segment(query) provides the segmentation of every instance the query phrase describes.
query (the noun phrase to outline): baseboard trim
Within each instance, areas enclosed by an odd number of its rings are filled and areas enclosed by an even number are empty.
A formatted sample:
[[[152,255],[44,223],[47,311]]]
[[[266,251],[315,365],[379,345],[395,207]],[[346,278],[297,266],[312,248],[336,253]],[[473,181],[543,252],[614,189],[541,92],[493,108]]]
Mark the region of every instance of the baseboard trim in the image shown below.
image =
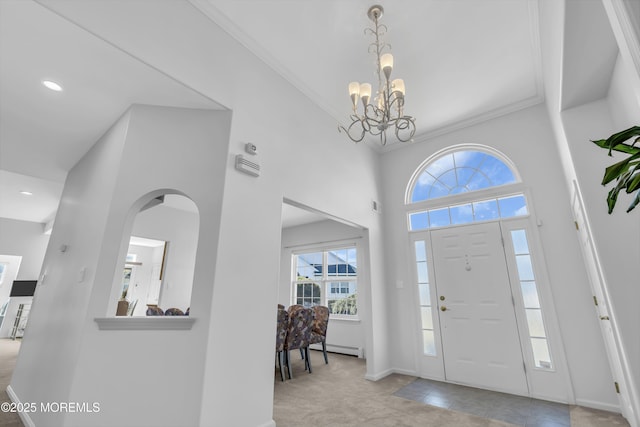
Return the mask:
[[[388,376],[392,374],[397,374],[410,376],[415,377],[420,377],[415,371],[395,368],[391,368],[381,372],[377,374],[366,374],[365,379],[372,381],[377,381]]]
[[[36,427],[34,423],[29,416],[28,413],[20,411],[18,414],[21,420],[26,427]],[[21,406],[21,402],[17,395],[12,388],[10,384],[6,390],[7,393],[12,402],[16,404],[17,406]]]
[[[416,377],[420,377],[419,376],[415,370],[410,370],[394,368],[393,370],[392,368],[393,373],[410,376]]]
[[[347,346],[327,343],[326,346],[327,352],[334,353],[356,356],[360,358],[364,358],[364,353],[363,348],[359,347],[351,346]],[[316,350],[322,350],[321,344],[312,344],[309,348]]]
[[[256,427],[276,427],[276,422],[273,420],[271,420],[267,422]]]
[[[372,381],[377,381],[381,379],[386,377],[391,374],[394,373],[392,369],[388,369],[376,374],[365,374],[365,379]]]
[[[621,410],[620,406],[615,404],[611,404],[595,401],[583,399],[576,399],[576,405],[601,410],[620,414]]]

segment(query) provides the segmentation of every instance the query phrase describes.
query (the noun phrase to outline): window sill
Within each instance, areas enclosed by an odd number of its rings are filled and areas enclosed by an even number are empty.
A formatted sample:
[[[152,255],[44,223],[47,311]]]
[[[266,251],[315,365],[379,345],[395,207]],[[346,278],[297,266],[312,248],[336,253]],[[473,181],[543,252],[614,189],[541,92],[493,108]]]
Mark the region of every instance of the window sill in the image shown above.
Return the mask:
[[[336,315],[332,315],[334,316],[330,316],[330,321],[340,321],[349,322],[360,323],[361,319],[357,317],[339,317]]]
[[[132,317],[123,316],[119,317],[93,318],[98,325],[99,330],[190,330],[196,319],[188,316],[181,317],[177,316],[166,316]]]

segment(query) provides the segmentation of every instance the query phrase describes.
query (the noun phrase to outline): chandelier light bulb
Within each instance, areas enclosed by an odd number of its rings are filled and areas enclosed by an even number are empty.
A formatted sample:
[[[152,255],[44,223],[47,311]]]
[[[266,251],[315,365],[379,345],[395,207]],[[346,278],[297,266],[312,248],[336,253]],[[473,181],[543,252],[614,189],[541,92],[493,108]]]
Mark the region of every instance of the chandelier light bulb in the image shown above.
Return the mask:
[[[352,101],[354,112],[357,107],[357,104],[359,97],[360,84],[357,82],[351,82],[348,87],[349,89],[349,93]]]
[[[387,80],[389,79],[393,68],[393,58],[392,54],[388,53],[384,54],[380,57],[380,65],[381,69],[384,73]]]
[[[404,97],[405,91],[405,87],[403,79],[394,79],[392,82],[392,89],[396,96],[399,94]]]
[[[360,96],[362,99],[365,106],[369,103],[369,100],[371,96],[372,88],[371,84],[367,83],[362,83],[359,88],[359,92]]]
[[[359,96],[360,90],[360,84],[357,82],[351,82],[348,87],[350,96]]]

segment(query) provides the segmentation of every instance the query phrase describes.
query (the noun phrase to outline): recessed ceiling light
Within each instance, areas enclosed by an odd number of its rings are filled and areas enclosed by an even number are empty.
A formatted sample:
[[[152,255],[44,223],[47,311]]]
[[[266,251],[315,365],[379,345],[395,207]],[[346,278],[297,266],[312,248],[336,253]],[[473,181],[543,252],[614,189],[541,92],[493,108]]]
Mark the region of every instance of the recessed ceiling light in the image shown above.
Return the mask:
[[[20,194],[24,195],[29,196],[33,195],[33,193],[29,191],[20,191]]]
[[[42,83],[44,86],[51,90],[56,91],[58,92],[63,90],[63,88],[57,83],[53,81],[47,80],[42,81]]]

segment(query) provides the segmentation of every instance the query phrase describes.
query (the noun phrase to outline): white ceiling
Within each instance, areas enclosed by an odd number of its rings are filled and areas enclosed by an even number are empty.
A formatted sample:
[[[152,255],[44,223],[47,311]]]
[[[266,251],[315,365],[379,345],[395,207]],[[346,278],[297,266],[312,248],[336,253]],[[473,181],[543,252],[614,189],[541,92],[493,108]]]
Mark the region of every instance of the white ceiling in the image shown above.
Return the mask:
[[[193,34],[207,34],[205,26],[219,24],[339,121],[345,122],[351,111],[346,85],[353,80],[374,82],[374,59],[367,49],[372,40],[363,30],[371,24],[365,13],[374,2],[367,0],[175,0],[170,2],[83,0],[0,0],[0,209],[0,216],[45,222],[55,210],[67,172],[132,103],[215,109],[222,108],[197,90],[206,86],[206,81],[181,81],[132,55],[126,40],[136,40],[157,52],[162,50],[151,35],[139,34],[139,25],[152,10],[154,19],[179,26],[181,22],[198,22],[203,28],[189,28]],[[418,141],[543,101],[537,0],[386,0],[382,23],[389,27],[385,40],[390,43],[395,60],[394,77],[404,78],[407,89],[405,113],[416,117]],[[57,94],[41,86],[41,81],[48,78],[61,83],[65,90]],[[203,13],[211,19],[188,20],[195,13]],[[25,197],[18,191],[35,189],[33,196]],[[389,150],[402,144],[390,144]]]
[[[407,90],[405,113],[416,117],[418,140],[541,102],[543,94],[538,34],[539,30],[537,0],[395,0],[384,2],[385,13],[380,21],[389,28],[383,40],[390,44],[395,61],[392,78],[404,78]],[[374,39],[363,30],[373,25],[365,13],[374,2],[370,0],[331,0],[315,1],[271,0],[193,0],[194,4],[336,118],[344,122],[351,112],[347,86],[350,81],[369,82],[376,88],[375,57],[367,51]]]

